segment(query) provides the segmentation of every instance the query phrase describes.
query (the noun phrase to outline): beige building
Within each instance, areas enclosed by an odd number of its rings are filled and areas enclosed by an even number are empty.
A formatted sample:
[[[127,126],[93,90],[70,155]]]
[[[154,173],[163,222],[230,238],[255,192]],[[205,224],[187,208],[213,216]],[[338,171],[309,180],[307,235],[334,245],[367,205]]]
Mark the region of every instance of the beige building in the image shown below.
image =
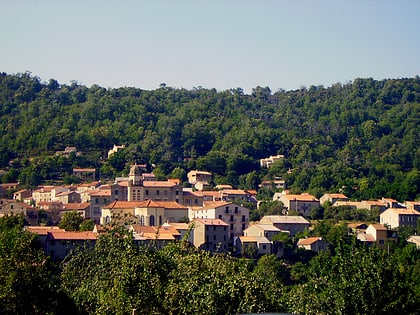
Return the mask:
[[[127,180],[118,181],[111,186],[111,200],[126,201],[143,201],[147,200],[162,201],[174,201],[179,203],[183,203],[182,196],[182,187],[177,182],[171,181],[161,181],[151,180],[151,177],[144,177],[145,165],[132,165],[130,169],[129,175]]]
[[[272,240],[274,236],[275,236],[282,232],[280,229],[271,224],[253,224],[248,227],[248,228],[244,230],[244,236],[262,236],[267,238],[270,240]]]
[[[417,226],[417,221],[420,217],[420,213],[419,211],[402,208],[391,208],[386,210],[380,214],[380,224],[389,226],[392,229],[404,226],[410,226],[416,228]]]
[[[189,172],[188,172],[187,176],[188,178],[188,182],[193,185],[194,185],[199,182],[202,182],[208,184],[210,183],[212,176],[212,174],[208,172],[204,171],[193,170]]]
[[[228,224],[223,221],[219,219],[202,219],[198,218],[193,220],[192,242],[196,248],[207,250],[213,252],[223,252],[228,251]]]
[[[290,235],[293,236],[297,234],[295,233],[303,232],[307,229],[309,229],[310,224],[304,217],[300,216],[289,216],[273,215],[269,215],[262,218],[261,217],[260,224],[269,224],[273,225],[282,231],[289,231]]]
[[[183,204],[188,207],[198,207],[203,206],[203,201],[204,197],[203,196],[203,192],[199,191],[194,191],[184,190],[183,193]]]
[[[229,228],[229,242],[233,243],[235,237],[243,236],[243,231],[248,227],[249,221],[249,209],[243,206],[240,206],[231,202],[219,201],[217,202],[204,202],[204,206],[200,208],[190,209],[190,221],[197,218],[206,219],[218,219],[222,220],[228,224]]]
[[[323,205],[327,202],[330,202],[332,206],[336,201],[349,201],[349,198],[343,194],[339,193],[326,193],[328,194],[324,194],[319,200],[321,205]]]
[[[81,199],[80,194],[75,191],[62,191],[64,192],[57,193],[53,199],[53,201],[61,202],[62,204],[75,203],[81,203]]]
[[[266,254],[272,254],[272,250],[273,244],[270,240],[263,236],[241,236],[237,239],[236,246],[237,250],[242,256],[254,258]]]
[[[298,243],[297,244],[298,248],[302,248],[306,250],[310,250],[318,253],[322,251],[325,251],[328,247],[328,243],[323,240],[322,237],[310,237],[303,239],[299,239]]]
[[[176,222],[184,218],[188,218],[188,208],[185,207],[175,202],[171,202],[147,200],[145,201],[114,201],[107,205],[102,210],[102,215],[100,221],[101,224],[105,224],[113,222],[118,224],[126,222],[132,224],[136,224],[146,226],[160,226],[170,219]]]
[[[89,197],[88,198],[90,206],[90,210],[88,215],[87,217],[92,219],[95,223],[99,224],[102,214],[102,207],[103,207],[111,202],[111,190],[109,186],[102,187],[102,185],[100,188],[95,190],[91,190],[87,192]]]
[[[305,193],[305,194],[296,195],[292,194],[281,194],[276,196],[278,201],[281,201],[288,212],[293,211],[297,212],[305,216],[310,216],[310,209],[316,208],[320,206],[319,200],[313,196]]]
[[[279,160],[284,159],[284,155],[277,155],[275,156],[271,156],[267,158],[260,159],[260,166],[264,168],[268,168],[275,162]]]
[[[38,225],[38,209],[36,209],[27,204],[13,200],[2,199],[0,203],[0,214],[3,215],[9,215],[14,214],[16,215],[23,214],[30,225]]]
[[[390,240],[395,241],[397,238],[397,232],[394,230],[389,230],[384,226],[380,224],[370,224],[365,231],[359,231],[357,234],[357,238],[359,241],[371,244],[375,244],[382,249],[386,249]]]

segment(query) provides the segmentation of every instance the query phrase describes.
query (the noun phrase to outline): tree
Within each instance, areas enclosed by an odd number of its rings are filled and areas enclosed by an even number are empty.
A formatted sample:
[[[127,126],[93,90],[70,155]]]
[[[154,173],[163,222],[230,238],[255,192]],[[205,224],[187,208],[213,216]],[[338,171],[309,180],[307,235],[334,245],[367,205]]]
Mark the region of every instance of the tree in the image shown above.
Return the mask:
[[[76,211],[72,211],[70,212],[65,212],[63,216],[59,223],[59,227],[68,231],[79,231],[81,227],[82,221],[83,223],[83,218],[80,213]]]
[[[80,231],[93,231],[95,224],[93,220],[91,219],[84,219],[80,225]]]
[[[37,236],[29,232],[23,230],[24,219],[23,216],[5,216],[0,219],[0,308],[2,314],[55,314],[59,313],[68,314],[74,314],[76,310],[74,306],[64,293],[58,289],[59,283],[53,268],[48,259],[37,245]]]

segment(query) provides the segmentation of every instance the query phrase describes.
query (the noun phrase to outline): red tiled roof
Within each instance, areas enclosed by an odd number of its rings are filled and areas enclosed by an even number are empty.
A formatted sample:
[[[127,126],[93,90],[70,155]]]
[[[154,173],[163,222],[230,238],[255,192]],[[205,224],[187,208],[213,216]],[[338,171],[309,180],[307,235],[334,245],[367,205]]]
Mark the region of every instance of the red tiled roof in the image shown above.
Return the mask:
[[[176,184],[172,182],[166,181],[144,181],[143,184],[144,187],[172,187],[176,186]]]
[[[193,220],[196,221],[197,221],[205,225],[214,225],[223,226],[227,226],[229,225],[222,220],[218,219],[203,219],[197,218]]]
[[[69,203],[67,204],[63,204],[64,209],[67,210],[83,210],[90,207],[90,203]]]
[[[296,200],[299,201],[318,201],[318,199],[311,195],[307,194],[295,195],[291,195],[292,194],[288,195],[283,195],[284,198],[290,201]]]
[[[320,240],[322,240],[322,238],[320,237],[309,237],[305,239],[299,239],[298,244],[299,245],[310,245]]]
[[[85,231],[81,232],[77,231],[57,231],[53,230],[48,232],[48,234],[52,239],[59,240],[96,240],[97,238],[97,234],[90,231]]]

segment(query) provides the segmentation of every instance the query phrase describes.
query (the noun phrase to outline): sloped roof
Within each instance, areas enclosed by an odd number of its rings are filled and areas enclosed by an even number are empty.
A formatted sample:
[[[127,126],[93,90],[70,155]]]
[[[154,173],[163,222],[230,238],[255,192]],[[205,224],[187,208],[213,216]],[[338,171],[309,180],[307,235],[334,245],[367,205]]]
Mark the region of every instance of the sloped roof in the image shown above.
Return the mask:
[[[203,205],[200,210],[213,209],[225,206],[232,204],[232,202],[220,201],[205,201],[204,200]]]
[[[46,235],[51,231],[60,231],[64,232],[65,230],[60,228],[57,226],[26,226],[25,229],[26,230],[30,232],[35,233],[39,235]]]
[[[53,230],[48,232],[48,234],[49,238],[57,240],[96,240],[97,238],[97,234],[93,232],[89,231],[82,231],[84,232],[76,231],[64,231],[60,230],[60,231]]]
[[[270,222],[274,224],[286,223],[303,224],[310,224],[304,217],[300,216],[291,216],[273,215],[269,215],[263,217],[260,222],[262,221],[265,223],[266,221]]]
[[[176,186],[177,184],[173,182],[167,181],[145,181],[144,180],[143,185],[145,188],[150,187],[155,187],[170,188]]]
[[[222,220],[218,219],[203,219],[197,218],[193,220],[196,221],[197,221],[205,225],[212,225],[223,226],[227,226],[229,225]]]
[[[299,239],[298,243],[296,244],[301,245],[311,245],[317,242],[318,241],[322,240],[322,238],[320,237],[310,237],[303,239]]]
[[[271,224],[254,224],[248,227],[248,228],[252,227],[256,227],[264,231],[274,231],[278,232],[282,231],[278,228]]]
[[[287,200],[292,201],[296,200],[299,201],[314,202],[319,200],[313,196],[308,194],[295,195],[289,194],[285,194],[287,195],[282,195],[281,199],[282,198],[287,199]]]
[[[90,207],[90,203],[69,203],[67,204],[63,204],[63,208],[66,210],[83,210]]]
[[[381,216],[385,214],[385,213],[389,213],[389,212],[400,215],[420,215],[420,212],[413,209],[399,208],[390,208],[386,210],[381,214]]]

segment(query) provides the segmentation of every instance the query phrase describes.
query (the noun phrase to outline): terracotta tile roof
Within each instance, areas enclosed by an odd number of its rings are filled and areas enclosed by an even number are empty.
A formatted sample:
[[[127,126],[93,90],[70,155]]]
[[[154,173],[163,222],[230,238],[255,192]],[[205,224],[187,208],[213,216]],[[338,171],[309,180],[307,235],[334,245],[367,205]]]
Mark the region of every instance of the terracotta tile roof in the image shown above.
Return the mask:
[[[249,243],[251,242],[256,243],[257,241],[255,237],[253,236],[241,236],[239,237],[242,243]]]
[[[210,225],[223,226],[227,226],[229,225],[222,220],[218,219],[201,219],[197,218],[193,220],[196,221],[197,221],[205,225]]]
[[[176,184],[172,182],[166,181],[144,181],[143,184],[144,187],[172,187],[176,186]]]
[[[390,208],[386,210],[381,214],[387,213],[385,212],[390,212],[401,215],[420,215],[420,212],[413,209],[397,208]]]
[[[194,191],[196,192],[190,191],[185,191],[184,189],[183,194],[183,196],[186,197],[192,196],[193,197],[203,197],[203,193],[200,191]]]
[[[381,224],[370,224],[370,226],[371,226],[376,230],[380,231],[380,230],[384,231],[382,230],[387,230],[387,228]]]
[[[235,189],[227,189],[220,191],[220,194],[223,195],[244,195],[248,194],[243,190]]]
[[[46,235],[51,231],[59,231],[63,232],[66,230],[60,228],[56,226],[28,226],[24,229],[30,232],[35,233],[39,235]]]
[[[303,239],[299,239],[298,243],[296,244],[301,245],[311,245],[316,242],[320,240],[322,240],[322,238],[320,237],[310,237]]]
[[[83,210],[90,207],[90,203],[69,203],[67,204],[63,204],[64,209],[67,210]]]
[[[168,210],[179,209],[188,209],[187,207],[181,204],[174,201],[155,201],[155,203],[159,206],[164,208]]]
[[[220,197],[220,192],[218,191],[202,191],[203,196],[219,197]]]
[[[53,230],[48,232],[48,236],[52,239],[59,240],[96,240],[97,238],[97,234],[93,232],[89,231],[80,232],[78,231],[57,231]]]
[[[94,168],[73,168],[73,172],[94,172],[97,170]]]
[[[254,224],[249,227],[254,226],[264,231],[276,231],[280,232],[281,230],[273,225],[271,224]]]
[[[332,198],[340,198],[347,199],[348,197],[343,194],[339,193],[328,193],[324,195],[331,197]]]
[[[178,231],[181,230],[188,230],[190,228],[190,224],[188,223],[178,223],[172,222],[174,223],[168,223],[172,226],[175,227]]]
[[[102,189],[104,190],[96,190],[88,191],[88,194],[91,196],[103,196],[107,197],[111,196],[111,190],[109,189],[110,190],[106,189],[108,190]]]
[[[283,195],[283,199],[284,198],[290,201],[294,201],[295,200],[300,201],[304,201],[308,202],[314,201],[312,202],[318,201],[318,199],[311,195],[302,194],[300,195]]]
[[[304,217],[300,216],[289,216],[273,215],[269,215],[263,217],[260,222],[262,221],[264,222],[268,221],[274,224],[288,223],[299,224],[309,224],[309,223]]]
[[[140,204],[141,206],[143,202],[139,201],[113,201],[103,207],[105,209],[113,209],[111,208],[120,209],[127,209],[139,207]]]
[[[213,209],[226,206],[232,204],[232,202],[220,201],[204,201],[203,206],[200,208],[203,210],[209,209]]]

